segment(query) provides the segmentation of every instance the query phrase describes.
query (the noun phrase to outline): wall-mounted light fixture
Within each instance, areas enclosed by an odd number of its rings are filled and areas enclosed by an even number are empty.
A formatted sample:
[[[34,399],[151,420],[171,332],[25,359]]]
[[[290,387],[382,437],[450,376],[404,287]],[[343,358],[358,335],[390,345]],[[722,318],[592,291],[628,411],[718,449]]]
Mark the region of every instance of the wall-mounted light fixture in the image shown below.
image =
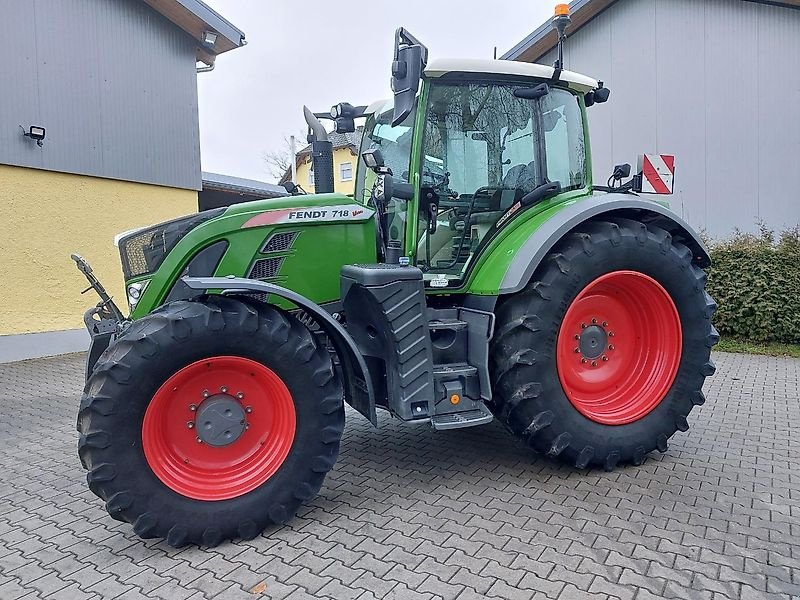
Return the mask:
[[[25,131],[24,127],[20,126],[23,130],[23,135],[35,141],[39,147],[43,147],[43,140],[45,139],[46,131],[44,127],[36,126],[31,125],[28,131]]]
[[[212,31],[204,31],[202,35],[202,42],[205,47],[209,48],[213,48],[216,42],[218,34]]]

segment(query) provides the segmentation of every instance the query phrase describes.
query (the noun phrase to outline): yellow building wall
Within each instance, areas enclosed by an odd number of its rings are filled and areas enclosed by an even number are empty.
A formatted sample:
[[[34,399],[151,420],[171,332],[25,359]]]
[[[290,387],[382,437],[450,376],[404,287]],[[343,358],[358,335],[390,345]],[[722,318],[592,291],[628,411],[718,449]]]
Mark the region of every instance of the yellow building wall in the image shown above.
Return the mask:
[[[358,157],[352,153],[349,148],[339,148],[334,151],[333,161],[334,163],[334,191],[347,195],[352,195],[354,192],[355,179]],[[298,166],[297,171],[297,184],[301,186],[304,190],[310,193],[314,193],[314,186],[310,185],[309,180],[309,173],[311,169],[310,157],[306,157],[306,162]],[[341,180],[341,173],[340,164],[350,162],[352,166],[352,179],[345,181]]]
[[[98,277],[123,311],[128,311],[118,250],[113,243],[114,234],[197,212],[197,191],[186,190],[33,169],[0,165],[0,317],[0,335],[83,328],[82,313],[99,301],[94,291],[81,296],[81,292],[88,285],[69,256],[76,251],[89,261]]]

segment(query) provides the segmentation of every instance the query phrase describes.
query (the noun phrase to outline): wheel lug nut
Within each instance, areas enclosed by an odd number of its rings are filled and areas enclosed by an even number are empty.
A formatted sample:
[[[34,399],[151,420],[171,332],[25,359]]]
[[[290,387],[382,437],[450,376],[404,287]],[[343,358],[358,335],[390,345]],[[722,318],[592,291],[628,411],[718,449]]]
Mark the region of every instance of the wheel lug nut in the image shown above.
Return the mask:
[[[587,328],[587,325],[585,323],[581,323],[581,328],[583,329]]]
[[[253,411],[252,407],[251,406],[247,406],[245,409],[245,412],[248,413],[252,413]]]
[[[592,361],[591,365],[594,367],[598,366],[597,365],[597,362],[596,361]]]
[[[221,385],[220,390],[222,393],[227,393],[228,390],[226,386],[222,386]]]
[[[187,427],[190,429],[194,428],[194,422],[190,421],[187,422]]]
[[[602,358],[603,361],[607,361],[610,359],[607,356],[603,355]]]
[[[609,350],[614,350],[615,348],[613,344],[610,344],[608,347]]]
[[[193,404],[192,403],[189,407],[189,409],[190,411],[195,412],[197,409],[197,405]]]
[[[580,353],[580,350],[577,346],[574,350],[575,353]]]
[[[204,390],[202,394],[204,398],[208,398],[210,395],[209,391],[208,390]]]
[[[587,359],[583,358],[581,360],[582,365],[583,363],[584,365],[587,361]]]
[[[608,322],[607,321],[603,321],[602,324],[603,327],[607,327],[608,326]]]
[[[591,324],[595,324],[597,323],[597,319],[596,318],[592,318],[591,322],[593,323]]]
[[[198,436],[196,439],[197,443],[202,443],[202,439]]]
[[[243,400],[244,396],[243,392],[238,392],[236,395],[237,398],[241,400],[242,398]]]
[[[614,335],[614,332],[608,332],[608,336],[610,337],[614,337],[615,333]]]
[[[575,334],[577,335],[574,335],[574,339],[577,340],[581,339],[579,334]]]

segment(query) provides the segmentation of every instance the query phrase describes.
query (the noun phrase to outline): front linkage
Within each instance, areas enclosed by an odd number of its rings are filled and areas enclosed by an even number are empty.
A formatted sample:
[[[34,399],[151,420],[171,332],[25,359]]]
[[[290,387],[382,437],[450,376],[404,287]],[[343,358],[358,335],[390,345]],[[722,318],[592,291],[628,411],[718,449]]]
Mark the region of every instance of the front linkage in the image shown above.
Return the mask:
[[[80,293],[84,294],[94,289],[100,298],[100,303],[86,311],[83,318],[91,337],[91,343],[87,359],[86,370],[86,380],[90,376],[94,365],[101,354],[107,348],[114,337],[122,332],[129,322],[94,274],[92,268],[86,260],[78,254],[72,254],[71,259],[75,262],[78,269],[87,279],[89,286]]]

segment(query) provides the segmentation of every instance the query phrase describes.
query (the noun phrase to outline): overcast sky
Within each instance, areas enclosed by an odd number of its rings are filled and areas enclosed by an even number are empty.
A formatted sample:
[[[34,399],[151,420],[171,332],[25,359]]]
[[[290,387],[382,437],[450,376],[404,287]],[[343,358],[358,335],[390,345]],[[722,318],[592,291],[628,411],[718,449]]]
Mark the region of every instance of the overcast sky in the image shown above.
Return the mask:
[[[247,45],[218,57],[215,71],[198,75],[202,164],[203,170],[243,177],[272,181],[263,159],[264,152],[281,150],[283,136],[306,131],[301,108],[306,103],[313,111],[325,111],[340,100],[363,105],[390,95],[389,82],[394,30],[403,25],[429,47],[431,57],[491,58],[496,45],[500,56],[551,16],[556,0],[532,0],[419,0],[358,2],[307,0],[204,0],[246,34]]]

